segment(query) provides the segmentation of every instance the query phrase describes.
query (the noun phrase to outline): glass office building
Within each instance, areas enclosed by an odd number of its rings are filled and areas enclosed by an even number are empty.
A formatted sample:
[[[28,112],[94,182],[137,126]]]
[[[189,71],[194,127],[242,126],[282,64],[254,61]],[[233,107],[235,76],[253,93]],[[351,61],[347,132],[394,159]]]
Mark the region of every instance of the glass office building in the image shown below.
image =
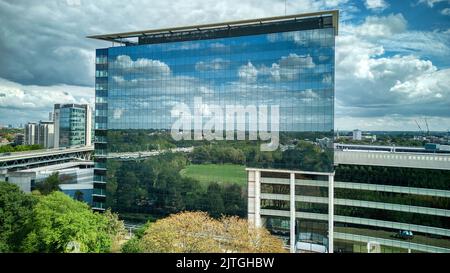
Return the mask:
[[[338,29],[338,11],[331,11],[272,18],[94,36],[89,37],[112,42],[117,46],[96,50],[95,163],[93,209],[102,210],[110,207],[126,219],[137,220],[161,217],[184,210],[203,210],[215,217],[225,214],[246,217],[251,224],[268,228],[272,233],[284,239],[292,252],[449,252],[449,157],[444,155],[432,160],[430,156],[360,151],[333,151],[334,76],[335,40]],[[341,159],[352,154],[354,159]]]
[[[182,210],[206,210],[216,217],[222,214],[247,216],[246,167],[291,170],[306,170],[331,173],[333,168],[334,77],[335,39],[337,32],[337,11],[333,11],[213,24],[94,36],[88,37],[113,42],[116,46],[96,50],[95,152],[96,157],[94,209],[102,210],[109,207],[124,214],[143,213],[158,217]],[[198,175],[203,170],[207,177]]]
[[[55,104],[54,109],[55,116],[54,125],[54,145],[57,149],[59,147],[86,146],[91,145],[92,137],[92,108],[86,104]]]

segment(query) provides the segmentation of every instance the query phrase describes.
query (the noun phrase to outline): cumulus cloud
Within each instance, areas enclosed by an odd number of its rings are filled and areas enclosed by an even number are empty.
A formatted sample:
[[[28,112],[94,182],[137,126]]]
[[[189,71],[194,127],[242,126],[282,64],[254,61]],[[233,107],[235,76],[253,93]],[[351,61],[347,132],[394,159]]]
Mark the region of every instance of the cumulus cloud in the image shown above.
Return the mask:
[[[49,112],[53,111],[54,104],[59,103],[88,103],[94,106],[94,93],[92,88],[66,85],[43,86],[29,85],[23,85],[0,78],[0,123],[25,123],[29,121],[46,120]]]
[[[446,8],[442,10],[441,11],[442,16],[443,15],[450,16],[450,8]]]
[[[265,76],[270,76],[271,79],[275,81],[285,80],[286,81],[290,81],[298,79],[299,74],[309,69],[313,69],[316,65],[310,55],[298,55],[294,53],[290,53],[289,55],[281,57],[278,62],[274,63],[269,67],[263,65],[256,67],[250,62],[245,65],[241,66],[238,71],[238,76],[243,80],[250,82],[255,82],[258,76],[258,75]]]
[[[262,0],[241,1],[237,0],[222,1],[204,0],[191,1],[179,0],[168,1],[162,0],[147,1],[143,0],[133,0],[127,5],[120,1],[99,0],[95,1],[79,0],[68,1],[64,0],[46,0],[33,2],[20,0],[16,1],[10,1],[0,0],[0,17],[3,21],[0,25],[0,77],[24,84],[52,85],[57,84],[64,84],[90,86],[94,86],[94,60],[95,48],[108,47],[109,43],[87,39],[87,35],[133,31],[143,29],[156,28],[217,22],[279,15],[284,13],[284,1]],[[298,0],[288,2],[287,6],[289,13],[309,12],[339,7],[344,4],[349,4],[347,0]],[[69,4],[73,2],[78,4]]]
[[[310,55],[302,56],[298,55],[294,53],[292,53],[287,56],[283,56],[279,61],[278,64],[272,65],[272,70],[277,70],[275,74],[273,71],[270,73],[274,76],[278,74],[281,79],[293,80],[298,78],[298,74],[305,70],[315,68],[315,62],[314,64],[313,59]]]
[[[430,7],[434,7],[435,4],[442,2],[446,2],[450,3],[450,1],[448,0],[419,0],[418,4],[419,3],[420,3],[428,5]]]
[[[146,76],[155,77],[164,77],[170,75],[171,71],[167,64],[158,60],[155,60],[143,58],[139,58],[134,61],[127,55],[121,55],[117,56],[116,60],[111,63],[111,67],[117,69],[121,69],[127,72],[138,73],[146,74]]]
[[[400,14],[391,14],[387,16],[370,16],[366,17],[364,23],[358,26],[354,27],[350,27],[354,33],[360,36],[367,38],[376,38],[374,39],[390,37],[402,33],[406,30],[407,26],[407,22],[403,16],[404,15]]]
[[[450,69],[445,69],[437,71],[435,69],[431,69],[428,73],[423,73],[416,77],[413,76],[404,81],[397,81],[390,89],[391,92],[396,92],[405,94],[409,98],[422,101],[421,102],[427,101],[431,101],[445,99],[450,99]]]
[[[366,0],[365,3],[365,5],[367,9],[378,10],[382,10],[386,9],[389,5],[385,0]]]
[[[256,82],[258,71],[253,64],[250,61],[246,64],[241,66],[238,70],[238,75],[241,80],[249,82]]]
[[[444,129],[448,124],[449,119],[448,105],[450,105],[450,95],[448,89],[449,70],[436,67],[431,60],[422,58],[405,50],[406,55],[395,54],[397,55],[387,54],[386,47],[390,49],[399,48],[392,44],[392,40],[388,40],[386,33],[398,33],[394,36],[404,35],[410,39],[412,34],[407,30],[403,16],[391,15],[387,17],[377,17],[367,18],[361,25],[343,26],[342,35],[337,37],[336,48],[336,127],[350,129],[358,127],[375,130],[382,130],[415,129],[405,121],[417,119],[422,116],[427,116],[432,120],[448,121],[442,124],[437,123],[435,128]],[[376,25],[375,32],[377,37],[385,37],[375,39],[373,34],[357,31],[369,24]],[[391,21],[397,22],[397,27],[385,28],[383,21],[387,22]],[[427,40],[430,44],[433,40],[432,35]],[[436,37],[443,34],[435,33]]]
[[[223,58],[217,58],[210,61],[201,61],[196,63],[195,68],[198,71],[206,71],[219,70],[223,70],[227,68],[229,66],[230,62],[230,61],[222,59]]]

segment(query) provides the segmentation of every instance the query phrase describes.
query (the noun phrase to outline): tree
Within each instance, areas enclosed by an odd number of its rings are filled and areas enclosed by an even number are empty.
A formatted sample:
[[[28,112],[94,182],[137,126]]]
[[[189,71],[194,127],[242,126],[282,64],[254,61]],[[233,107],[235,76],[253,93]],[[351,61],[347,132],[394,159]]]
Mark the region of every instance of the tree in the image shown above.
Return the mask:
[[[207,191],[205,194],[203,202],[206,206],[205,205],[204,210],[206,210],[214,217],[219,217],[224,213],[225,209],[225,207],[223,197],[223,189],[218,183],[214,182],[213,182],[208,185]]]
[[[183,213],[173,214],[152,224],[145,232],[140,240],[138,249],[143,252],[182,253],[198,253],[259,252],[285,252],[282,241],[271,235],[265,228],[254,228],[249,226],[246,220],[240,219],[237,217],[224,217],[218,220],[211,218],[206,212],[181,212]]]
[[[268,230],[264,228],[257,228],[250,226],[247,221],[236,216],[232,216],[230,217],[224,217],[220,219],[220,232],[222,239],[221,248],[227,252],[260,253],[276,253],[285,252],[284,245],[282,240],[270,234]]]
[[[111,234],[112,230],[109,219],[101,214],[92,212],[88,205],[74,200],[68,196],[60,192],[54,192],[48,195],[40,197],[38,203],[34,206],[32,220],[31,218],[32,227],[23,244],[23,250],[27,252],[71,252],[68,246],[76,246],[76,249],[81,252],[108,252],[111,250],[112,238],[115,234]]]
[[[224,186],[223,195],[223,200],[225,200],[224,204],[225,208],[224,210],[226,215],[230,215],[245,216],[246,214],[246,205],[245,200],[242,193],[242,186],[241,186],[237,184],[230,184]]]
[[[28,195],[21,191],[17,186],[7,182],[0,182],[0,252],[18,252],[22,243],[29,230],[29,225],[32,214],[32,209],[36,202],[36,198],[31,195]]]
[[[59,185],[60,183],[59,176],[58,172],[54,172],[53,174],[48,177],[42,182],[37,184],[36,188],[38,189],[41,194],[46,195],[47,195],[55,191],[59,191],[60,190]]]

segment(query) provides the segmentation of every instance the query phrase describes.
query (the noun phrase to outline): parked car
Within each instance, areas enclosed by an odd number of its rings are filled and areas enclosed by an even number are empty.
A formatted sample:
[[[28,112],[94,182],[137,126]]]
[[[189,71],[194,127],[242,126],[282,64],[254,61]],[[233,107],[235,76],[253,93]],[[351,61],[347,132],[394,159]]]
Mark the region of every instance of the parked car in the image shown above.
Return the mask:
[[[397,233],[396,233],[394,237],[399,238],[405,240],[409,240],[413,238],[414,236],[412,231],[406,230],[401,230]]]

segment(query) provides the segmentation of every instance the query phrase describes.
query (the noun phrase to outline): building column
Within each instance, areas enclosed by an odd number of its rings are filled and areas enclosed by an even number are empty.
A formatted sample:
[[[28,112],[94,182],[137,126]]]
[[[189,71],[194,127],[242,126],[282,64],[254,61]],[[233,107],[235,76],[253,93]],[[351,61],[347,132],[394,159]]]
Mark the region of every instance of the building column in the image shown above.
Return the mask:
[[[328,251],[329,253],[333,253],[334,245],[334,241],[333,243],[334,237],[334,174],[330,174],[328,177],[328,207]]]
[[[295,245],[296,242],[295,237],[296,213],[295,204],[295,173],[291,172],[293,173],[290,173],[290,250],[291,254],[296,252]]]
[[[257,228],[261,227],[261,213],[260,209],[261,203],[261,199],[260,195],[261,189],[260,172],[261,171],[257,170],[255,172],[255,227]]]

